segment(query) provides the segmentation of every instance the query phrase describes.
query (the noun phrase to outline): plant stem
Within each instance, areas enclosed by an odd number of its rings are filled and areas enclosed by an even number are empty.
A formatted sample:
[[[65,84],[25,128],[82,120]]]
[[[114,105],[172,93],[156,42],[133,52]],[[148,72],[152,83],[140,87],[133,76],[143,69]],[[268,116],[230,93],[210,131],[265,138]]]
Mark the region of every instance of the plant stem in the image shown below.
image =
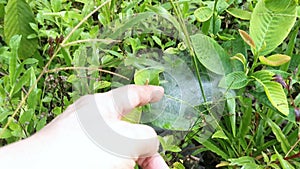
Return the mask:
[[[285,156],[285,158],[288,158],[288,155],[293,151],[291,150],[295,150],[294,149],[300,142],[300,137],[296,142],[290,149]]]
[[[97,42],[108,44],[122,42],[118,40],[106,39],[85,39],[83,40],[79,40],[71,42],[65,44],[61,44],[62,47],[66,47],[76,45],[82,43]]]
[[[213,12],[214,12],[213,17],[213,34],[217,33],[215,32],[216,18],[217,14],[216,7],[217,9],[218,0],[215,0]]]
[[[196,70],[196,74],[200,88],[203,99],[206,104],[207,100],[207,99],[205,95],[204,88],[202,82],[200,73],[198,65],[197,60],[192,44],[190,37],[185,24],[181,13],[175,5],[173,1],[174,0],[171,0],[171,3],[173,7],[175,12],[178,17],[180,24],[180,26],[185,36],[186,42],[190,52],[191,57],[192,55],[192,60],[195,68]]]
[[[106,70],[98,68],[94,68],[78,67],[65,67],[63,68],[58,68],[51,70],[46,71],[45,73],[51,73],[60,71],[65,70],[95,70],[106,73],[117,76],[124,79],[129,80],[130,80],[130,79],[126,77],[116,73]]]

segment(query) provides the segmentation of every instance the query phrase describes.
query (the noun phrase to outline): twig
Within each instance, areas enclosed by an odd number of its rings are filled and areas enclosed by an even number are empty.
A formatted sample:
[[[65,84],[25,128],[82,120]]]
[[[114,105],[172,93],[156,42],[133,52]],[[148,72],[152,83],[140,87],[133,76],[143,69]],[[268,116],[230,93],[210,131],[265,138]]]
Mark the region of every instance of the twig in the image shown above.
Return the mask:
[[[122,42],[118,40],[106,39],[86,39],[84,40],[79,40],[75,41],[65,44],[61,44],[62,47],[66,47],[71,46],[77,44],[91,42],[101,42],[107,44],[115,43],[120,42]]]
[[[106,70],[104,70],[99,68],[95,68],[79,67],[65,67],[63,68],[58,68],[51,70],[46,71],[45,73],[50,73],[66,70],[95,70],[106,73],[114,75],[122,78],[127,80],[131,80],[130,79],[126,77],[116,73]]]
[[[299,144],[300,140],[300,137],[296,142],[290,149],[285,156],[285,158],[288,158],[288,155],[292,152],[290,151],[294,150],[295,147]]]

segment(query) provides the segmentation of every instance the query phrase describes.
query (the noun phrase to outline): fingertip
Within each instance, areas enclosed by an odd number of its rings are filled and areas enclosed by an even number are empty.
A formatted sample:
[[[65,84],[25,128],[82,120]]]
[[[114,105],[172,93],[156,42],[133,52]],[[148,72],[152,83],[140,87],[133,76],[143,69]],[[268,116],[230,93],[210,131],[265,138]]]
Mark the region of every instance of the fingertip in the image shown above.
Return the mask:
[[[164,93],[164,88],[159,86],[145,85],[128,85],[117,89],[115,89],[109,92],[113,98],[113,100],[115,108],[120,114],[122,116],[126,115],[128,113],[136,107],[145,105],[149,103],[157,102],[158,101],[163,97]]]

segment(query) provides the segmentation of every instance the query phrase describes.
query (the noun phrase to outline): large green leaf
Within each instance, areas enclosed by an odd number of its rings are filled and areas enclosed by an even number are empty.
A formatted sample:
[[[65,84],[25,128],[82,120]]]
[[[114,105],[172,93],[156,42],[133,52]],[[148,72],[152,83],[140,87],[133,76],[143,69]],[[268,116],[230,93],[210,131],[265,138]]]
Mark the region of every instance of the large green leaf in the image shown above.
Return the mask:
[[[266,8],[263,0],[260,0],[256,5],[251,17],[250,24],[250,35],[254,41],[258,50],[260,55],[266,55],[273,51],[276,47],[280,45],[287,36],[291,30],[296,20],[297,16],[296,5],[294,1],[283,11],[271,11]]]
[[[264,0],[265,2],[266,7],[270,10],[275,11],[282,11],[286,10],[287,6],[288,7],[291,2],[291,1],[295,1],[293,0]]]
[[[275,74],[271,72],[266,70],[262,70],[255,73],[254,73],[252,77],[256,79],[264,88],[264,90],[266,94],[272,105],[284,115],[288,116],[289,112],[289,108],[287,100],[286,95],[282,87],[278,82],[272,81],[272,79],[274,75]]]
[[[236,71],[229,74],[222,78],[222,80],[220,82],[219,86],[223,88],[230,89],[239,89],[245,87],[248,83],[250,81],[245,73],[245,72],[240,71]]]
[[[197,57],[201,64],[202,64],[209,70],[217,74],[223,75],[231,72],[232,68],[230,61],[230,57],[228,55],[220,45],[215,41],[209,37],[201,34],[195,34],[197,35],[192,35],[191,38],[195,53]]]
[[[33,13],[31,10],[30,6],[27,4],[25,0],[9,0],[7,5],[5,9],[6,12],[4,20],[4,34],[6,43],[9,43],[11,38],[15,35],[22,35],[22,39],[20,47],[18,53],[19,51],[19,57],[22,58],[27,58],[32,56],[36,50],[37,48],[38,43],[37,39],[28,39],[27,37],[30,35],[35,34],[34,30],[30,27],[30,23],[34,23],[35,21]]]

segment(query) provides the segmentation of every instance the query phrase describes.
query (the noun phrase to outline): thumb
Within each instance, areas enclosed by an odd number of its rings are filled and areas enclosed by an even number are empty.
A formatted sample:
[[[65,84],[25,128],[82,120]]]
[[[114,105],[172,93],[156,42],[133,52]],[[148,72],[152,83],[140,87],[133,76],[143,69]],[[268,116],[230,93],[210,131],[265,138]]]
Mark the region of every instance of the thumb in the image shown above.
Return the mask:
[[[139,158],[137,161],[138,165],[142,167],[144,169],[169,169],[168,165],[166,163],[162,157],[157,153],[149,157],[143,158]]]
[[[119,121],[117,125],[114,125],[119,127],[114,129],[117,130],[127,137],[136,139],[144,141],[140,141],[134,143],[136,144],[123,145],[122,147],[126,149],[127,149],[128,152],[131,152],[131,157],[133,157],[140,166],[144,169],[168,169],[168,167],[163,158],[158,154],[159,142],[157,138],[157,135],[153,128],[150,127],[146,125],[136,124],[132,124],[127,122],[121,121]]]

